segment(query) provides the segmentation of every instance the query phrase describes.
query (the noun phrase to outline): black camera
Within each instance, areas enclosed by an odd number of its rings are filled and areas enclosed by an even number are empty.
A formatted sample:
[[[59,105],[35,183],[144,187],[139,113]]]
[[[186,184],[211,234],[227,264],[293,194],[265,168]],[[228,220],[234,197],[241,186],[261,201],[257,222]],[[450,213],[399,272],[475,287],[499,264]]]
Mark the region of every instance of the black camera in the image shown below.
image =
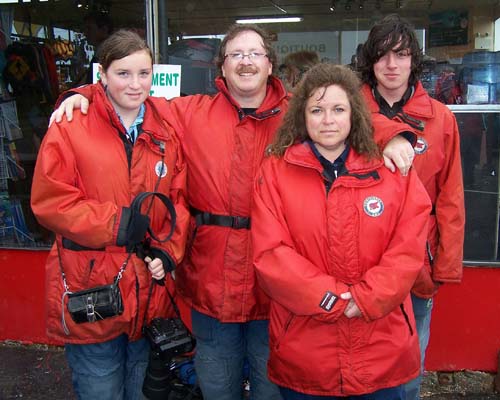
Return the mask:
[[[145,328],[145,335],[151,345],[153,350],[159,352],[164,359],[171,359],[173,356],[183,354],[192,351],[194,347],[194,340],[183,323],[179,318],[170,318],[166,319],[162,318],[156,318],[152,320],[150,325]]]
[[[183,387],[176,382],[176,377],[172,370],[172,358],[193,351],[195,344],[194,340],[183,323],[179,318],[156,318],[151,321],[151,324],[144,328],[144,333],[152,348],[143,386],[143,393],[149,400],[161,400],[170,398]]]

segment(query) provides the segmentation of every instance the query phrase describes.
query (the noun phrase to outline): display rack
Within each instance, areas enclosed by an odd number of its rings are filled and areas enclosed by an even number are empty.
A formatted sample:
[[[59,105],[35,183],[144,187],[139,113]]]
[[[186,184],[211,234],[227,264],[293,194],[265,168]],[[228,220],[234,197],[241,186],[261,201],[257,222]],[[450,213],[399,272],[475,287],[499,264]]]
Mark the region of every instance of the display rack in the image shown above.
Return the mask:
[[[34,242],[34,239],[30,233],[25,222],[24,215],[20,201],[10,197],[8,190],[8,181],[26,177],[25,176],[24,170],[16,158],[15,151],[14,140],[22,138],[22,132],[19,126],[15,101],[13,100],[4,100],[0,102],[0,237],[5,241],[10,239],[19,244],[29,242]]]

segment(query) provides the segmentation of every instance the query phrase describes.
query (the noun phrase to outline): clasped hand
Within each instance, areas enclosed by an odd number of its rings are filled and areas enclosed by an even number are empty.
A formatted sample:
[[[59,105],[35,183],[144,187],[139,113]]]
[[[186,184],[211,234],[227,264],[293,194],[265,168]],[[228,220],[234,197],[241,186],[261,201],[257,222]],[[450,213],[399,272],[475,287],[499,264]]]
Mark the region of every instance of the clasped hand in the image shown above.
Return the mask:
[[[344,300],[348,300],[348,304],[345,309],[344,311],[344,315],[348,318],[352,318],[361,316],[361,312],[350,292],[345,292],[340,295],[340,298]]]
[[[165,278],[165,271],[161,259],[157,258],[151,259],[151,257],[147,256],[144,259],[147,265],[149,270],[152,275],[153,279],[158,280]]]

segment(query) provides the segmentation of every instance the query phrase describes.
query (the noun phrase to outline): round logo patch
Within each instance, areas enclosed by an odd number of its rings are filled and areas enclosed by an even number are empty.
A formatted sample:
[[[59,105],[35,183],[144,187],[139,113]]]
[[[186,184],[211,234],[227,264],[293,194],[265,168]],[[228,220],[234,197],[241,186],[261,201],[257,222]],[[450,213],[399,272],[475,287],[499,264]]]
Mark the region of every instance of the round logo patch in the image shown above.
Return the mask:
[[[365,199],[363,205],[364,210],[366,214],[372,217],[377,217],[381,215],[383,213],[384,209],[384,205],[381,199],[375,196],[370,196]]]
[[[164,162],[160,161],[158,161],[155,166],[155,172],[157,176],[161,176],[161,178],[165,177],[167,174],[167,166]]]
[[[420,137],[419,137],[414,147],[414,150],[416,154],[423,154],[428,148],[428,144],[424,138]]]

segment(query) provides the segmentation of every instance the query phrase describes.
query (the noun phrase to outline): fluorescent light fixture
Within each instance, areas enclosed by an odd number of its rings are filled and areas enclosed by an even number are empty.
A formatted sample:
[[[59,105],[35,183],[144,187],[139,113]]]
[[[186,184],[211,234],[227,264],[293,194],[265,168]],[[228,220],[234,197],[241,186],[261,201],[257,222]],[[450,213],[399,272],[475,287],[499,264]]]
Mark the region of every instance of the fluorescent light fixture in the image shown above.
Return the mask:
[[[277,23],[296,22],[300,22],[304,19],[301,17],[292,17],[288,16],[286,17],[264,17],[244,18],[238,19],[237,18],[236,23],[242,24],[246,24],[246,23],[250,24]]]
[[[31,0],[0,0],[0,4],[12,4],[27,3],[31,3]],[[38,0],[38,2],[47,2],[50,0]]]

